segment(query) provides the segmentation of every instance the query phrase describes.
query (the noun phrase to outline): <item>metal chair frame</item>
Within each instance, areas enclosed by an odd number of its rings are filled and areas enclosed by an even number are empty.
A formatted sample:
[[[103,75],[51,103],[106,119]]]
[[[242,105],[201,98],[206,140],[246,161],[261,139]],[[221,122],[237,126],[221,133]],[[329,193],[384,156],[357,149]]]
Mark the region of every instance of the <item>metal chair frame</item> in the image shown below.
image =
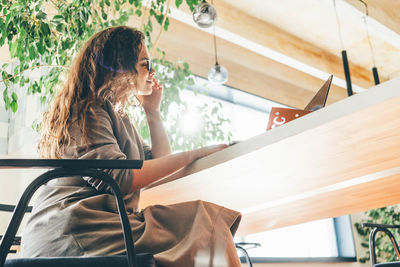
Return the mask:
[[[369,236],[370,257],[371,265],[373,267],[376,263],[377,265],[375,246],[375,242],[376,234],[379,232],[383,232],[387,234],[393,246],[398,259],[400,262],[400,253],[398,245],[393,235],[387,228],[400,228],[400,225],[393,225],[379,224],[367,223],[363,223],[363,227],[374,227]]]
[[[235,247],[239,250],[243,252],[245,260],[246,260],[247,264],[251,267],[253,266],[252,263],[251,259],[247,251],[247,249],[251,249],[253,248],[260,247],[261,245],[260,243],[256,243],[242,242],[237,242],[239,243],[235,243]],[[251,246],[246,249],[245,250],[244,246]]]
[[[49,160],[33,159],[29,160],[17,159],[5,159],[0,161],[0,168],[54,168],[40,175],[30,183],[23,193],[15,209],[10,222],[0,244],[0,267],[4,267],[3,266],[23,217],[28,208],[28,204],[36,190],[42,185],[54,179],[61,178],[65,178],[69,176],[87,176],[99,179],[111,187],[115,197],[122,225],[125,244],[128,262],[128,267],[137,267],[136,253],[132,236],[132,232],[126,212],[122,194],[118,185],[114,179],[109,174],[97,169],[140,169],[144,161],[138,160],[65,160]]]

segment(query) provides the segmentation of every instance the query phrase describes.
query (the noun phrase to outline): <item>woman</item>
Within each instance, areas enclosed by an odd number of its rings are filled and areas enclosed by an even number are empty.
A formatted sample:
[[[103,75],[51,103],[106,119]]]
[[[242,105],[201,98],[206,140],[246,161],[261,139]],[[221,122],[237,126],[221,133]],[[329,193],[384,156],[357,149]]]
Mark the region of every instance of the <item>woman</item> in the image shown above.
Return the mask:
[[[170,145],[160,117],[160,105],[163,89],[154,77],[154,72],[141,32],[128,27],[119,26],[104,30],[96,34],[85,44],[73,65],[65,83],[53,102],[48,112],[44,115],[39,146],[39,154],[44,158],[115,159],[138,159],[145,160],[141,170],[108,170],[119,185],[123,194],[129,218],[131,223],[137,252],[153,253],[157,262],[162,266],[209,266],[218,264],[224,266],[240,266],[232,239],[240,220],[240,213],[209,203],[201,201],[189,202],[166,206],[150,206],[139,212],[138,207],[140,189],[178,170],[195,160],[225,148],[225,144],[175,154],[171,154]],[[22,254],[29,257],[44,256],[86,256],[123,254],[125,250],[122,232],[114,198],[109,188],[97,179],[86,177],[72,177],[68,179],[57,179],[42,187],[34,204],[33,214],[27,224],[22,242]],[[131,94],[135,94],[145,111],[151,134],[152,148],[144,143],[123,112],[124,106]]]

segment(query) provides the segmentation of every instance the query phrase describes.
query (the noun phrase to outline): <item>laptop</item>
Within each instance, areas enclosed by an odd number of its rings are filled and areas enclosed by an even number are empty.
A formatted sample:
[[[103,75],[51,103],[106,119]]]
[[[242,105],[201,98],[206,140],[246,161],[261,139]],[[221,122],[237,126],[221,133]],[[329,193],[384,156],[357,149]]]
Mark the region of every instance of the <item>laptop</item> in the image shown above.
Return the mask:
[[[267,130],[269,130],[293,120],[310,113],[321,108],[325,107],[326,102],[331,84],[332,83],[333,75],[331,75],[303,110],[297,109],[286,108],[278,107],[272,107],[271,110],[267,127]]]

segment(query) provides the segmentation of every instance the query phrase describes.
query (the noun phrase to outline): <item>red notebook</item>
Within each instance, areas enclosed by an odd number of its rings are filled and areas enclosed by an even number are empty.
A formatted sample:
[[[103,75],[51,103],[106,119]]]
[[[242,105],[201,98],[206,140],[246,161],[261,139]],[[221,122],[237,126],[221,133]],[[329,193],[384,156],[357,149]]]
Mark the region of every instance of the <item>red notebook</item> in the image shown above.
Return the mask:
[[[267,127],[267,130],[269,130],[276,127],[298,118],[314,111],[324,107],[326,103],[326,101],[332,81],[333,76],[332,74],[308,104],[303,110],[297,109],[286,108],[276,107],[271,108],[271,110]]]

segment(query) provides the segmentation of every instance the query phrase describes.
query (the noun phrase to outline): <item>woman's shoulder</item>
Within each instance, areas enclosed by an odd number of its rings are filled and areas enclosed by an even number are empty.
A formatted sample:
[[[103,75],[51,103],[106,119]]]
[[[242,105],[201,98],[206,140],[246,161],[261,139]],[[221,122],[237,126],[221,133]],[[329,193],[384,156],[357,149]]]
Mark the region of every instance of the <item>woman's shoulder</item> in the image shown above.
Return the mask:
[[[101,126],[101,128],[108,127],[106,128],[115,129],[132,127],[129,119],[125,118],[126,115],[121,114],[112,102],[108,100],[105,101],[99,102],[93,104],[86,110],[86,114],[83,114],[75,109],[71,125],[73,129],[74,128],[81,128],[81,123],[84,115],[86,118],[86,122],[89,128],[93,130],[93,128]]]
[[[105,100],[107,101],[96,103],[91,107],[93,108],[89,108],[89,117],[93,117],[88,119],[90,120],[93,118],[93,119],[98,120],[104,120],[104,119],[113,121],[118,120],[119,120],[120,115],[117,111],[114,105],[109,100]]]
[[[112,103],[110,101],[106,100],[107,101],[104,101],[93,104],[92,110],[96,113],[114,113],[114,107]]]

